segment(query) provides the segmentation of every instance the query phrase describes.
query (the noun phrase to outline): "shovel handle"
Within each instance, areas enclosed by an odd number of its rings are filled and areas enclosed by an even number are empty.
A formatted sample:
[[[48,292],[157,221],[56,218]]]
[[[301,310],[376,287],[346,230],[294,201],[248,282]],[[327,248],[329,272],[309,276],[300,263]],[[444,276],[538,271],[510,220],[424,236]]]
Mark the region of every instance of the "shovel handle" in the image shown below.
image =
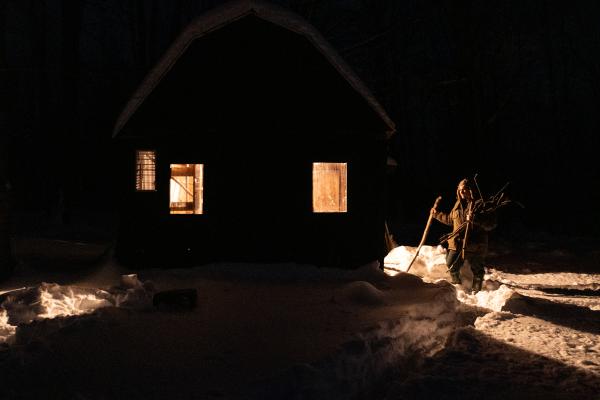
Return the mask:
[[[409,271],[414,262],[418,256],[421,248],[425,241],[428,234],[433,217],[433,213],[430,213],[427,222],[424,232],[414,257],[413,258],[406,271],[407,272]],[[435,201],[433,207],[433,209],[437,209],[438,205],[442,198],[441,196],[438,196]]]

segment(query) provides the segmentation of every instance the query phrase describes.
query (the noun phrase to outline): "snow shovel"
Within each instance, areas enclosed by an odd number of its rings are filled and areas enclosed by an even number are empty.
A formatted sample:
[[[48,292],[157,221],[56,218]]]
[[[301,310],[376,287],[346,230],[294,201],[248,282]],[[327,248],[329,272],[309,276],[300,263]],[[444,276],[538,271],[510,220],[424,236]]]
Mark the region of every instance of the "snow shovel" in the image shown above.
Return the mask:
[[[433,213],[430,213],[427,222],[422,238],[418,246],[416,253],[408,267],[406,271],[407,272],[408,272],[418,256],[421,248],[425,241],[428,234],[433,217]],[[435,201],[434,206],[433,204],[433,209],[437,209],[438,205],[442,198],[441,196],[438,196]]]

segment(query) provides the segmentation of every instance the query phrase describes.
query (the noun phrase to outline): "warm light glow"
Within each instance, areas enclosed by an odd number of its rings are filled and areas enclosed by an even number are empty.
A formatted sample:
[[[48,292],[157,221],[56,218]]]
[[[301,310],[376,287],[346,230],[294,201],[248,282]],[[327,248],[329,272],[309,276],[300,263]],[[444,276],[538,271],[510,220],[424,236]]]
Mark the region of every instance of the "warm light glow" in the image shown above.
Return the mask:
[[[315,162],[313,165],[312,180],[313,178],[313,212],[347,212],[347,163],[333,163]]]
[[[171,164],[170,193],[170,214],[203,214],[203,164]]]
[[[136,191],[152,191],[156,190],[155,181],[156,160],[155,151],[149,150],[136,150]]]

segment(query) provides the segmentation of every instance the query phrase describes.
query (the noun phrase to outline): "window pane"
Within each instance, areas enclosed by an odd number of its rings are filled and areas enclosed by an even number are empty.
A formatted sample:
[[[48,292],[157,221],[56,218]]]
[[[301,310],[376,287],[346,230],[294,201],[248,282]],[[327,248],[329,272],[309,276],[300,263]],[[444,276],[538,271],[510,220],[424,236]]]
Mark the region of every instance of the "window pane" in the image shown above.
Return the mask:
[[[147,150],[136,150],[136,191],[155,191],[155,151]]]
[[[170,214],[203,214],[203,164],[171,164],[170,191]]]
[[[313,212],[347,212],[347,163],[329,163],[315,162],[313,165]]]

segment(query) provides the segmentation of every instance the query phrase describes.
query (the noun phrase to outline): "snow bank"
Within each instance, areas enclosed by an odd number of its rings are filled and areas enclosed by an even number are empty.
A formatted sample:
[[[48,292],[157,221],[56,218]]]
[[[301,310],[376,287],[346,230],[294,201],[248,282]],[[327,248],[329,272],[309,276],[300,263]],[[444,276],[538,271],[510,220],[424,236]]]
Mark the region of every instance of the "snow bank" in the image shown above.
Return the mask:
[[[414,275],[404,273],[388,276],[379,269],[376,262],[348,271],[289,265],[253,265],[235,264],[176,270],[139,270],[146,283],[131,275],[122,276],[120,285],[105,289],[45,283],[1,295],[0,337],[17,345],[8,348],[23,359],[33,358],[42,369],[52,368],[68,376],[75,373],[83,387],[77,394],[87,398],[99,398],[99,393],[106,393],[105,399],[117,394],[103,382],[144,381],[130,398],[146,398],[150,394],[173,390],[186,390],[184,397],[199,390],[212,390],[226,397],[230,390],[256,398],[354,398],[373,389],[392,372],[418,358],[430,356],[441,350],[458,323],[456,289],[445,281],[431,284]],[[198,307],[185,313],[175,313],[158,310],[150,306],[155,287],[154,281],[161,290],[188,287],[197,288],[200,297]],[[97,365],[111,365],[117,368],[106,369],[100,382],[96,383],[94,365],[84,360],[94,360]],[[252,380],[219,382],[234,377],[253,376]],[[68,396],[71,384],[67,381],[52,384],[64,387]],[[190,365],[194,365],[195,380],[187,381]],[[215,376],[207,381],[202,376]],[[144,363],[138,361],[143,353]]]
[[[483,290],[474,295],[470,295],[461,290],[458,293],[458,298],[463,303],[498,312],[503,310],[508,301],[517,297],[521,297],[518,293],[503,284],[496,290],[489,291]]]
[[[404,381],[400,380],[392,385],[388,398],[472,398],[486,397],[489,388],[501,381],[517,383],[516,389],[506,389],[507,396],[501,394],[504,387],[498,387],[499,398],[514,396],[516,392],[524,398],[546,398],[561,393],[557,398],[595,398],[600,388],[600,345],[597,339],[600,329],[597,312],[600,308],[600,298],[596,295],[600,287],[600,274],[556,272],[534,274],[525,267],[521,273],[509,273],[487,266],[482,290],[474,295],[470,294],[470,269],[466,264],[461,271],[462,284],[454,285],[457,299],[463,304],[462,312],[467,320],[473,321],[473,327],[458,328],[444,349],[425,362],[425,368]],[[449,284],[445,263],[445,252],[444,248],[424,246],[410,272],[422,276],[424,281]],[[393,250],[385,260],[386,271],[391,275],[399,274],[408,266],[416,251],[414,247],[402,246]],[[558,260],[568,255],[560,249],[543,253]],[[518,364],[516,372],[506,371]]]
[[[445,260],[446,252],[442,246],[422,246],[418,256],[411,267],[410,272],[416,275],[434,278],[447,271]],[[400,246],[395,248],[385,257],[384,262],[386,268],[392,273],[400,271],[406,272],[416,253],[416,247],[404,246]]]
[[[333,299],[335,303],[357,307],[379,308],[385,306],[384,319],[368,329],[355,335],[353,339],[343,344],[339,351],[316,363],[296,365],[280,375],[257,383],[251,390],[252,398],[267,399],[296,398],[324,398],[331,399],[368,398],[387,384],[383,382],[403,369],[413,369],[415,361],[432,356],[443,349],[447,341],[457,327],[457,310],[459,305],[454,287],[446,282],[432,285],[413,275],[401,272],[387,279],[380,288],[368,282],[359,281],[346,284],[336,291]]]
[[[522,274],[506,273],[494,268],[486,267],[487,272],[484,278],[483,290],[474,295],[470,293],[472,274],[467,261],[461,270],[462,285],[455,285],[457,299],[466,305],[495,312],[506,311],[527,315],[546,313],[553,307],[543,303],[530,301],[528,297],[537,297],[551,299],[552,292],[547,295],[542,291],[562,289],[571,296],[560,297],[561,302],[588,308],[594,311],[600,310],[600,297],[594,296],[585,299],[583,295],[578,295],[586,290],[592,294],[600,289],[600,274],[593,274],[560,272],[537,274],[526,273]],[[424,282],[444,283],[449,278],[445,263],[446,250],[442,247],[423,246],[410,272],[422,276]],[[400,246],[393,250],[385,260],[385,271],[391,275],[403,275],[399,270],[406,267],[413,258],[416,252],[416,247]],[[527,291],[527,298],[518,291]]]
[[[63,286],[53,283],[42,283],[36,286],[14,290],[0,295],[0,343],[8,343],[13,342],[15,334],[21,330],[27,330],[26,326],[35,321],[54,320],[45,324],[45,332],[54,331],[64,327],[67,321],[66,317],[88,314],[105,307],[122,307],[136,309],[150,308],[154,290],[152,282],[141,283],[135,275],[122,275],[120,285],[106,290],[73,286]],[[28,339],[34,339],[31,335]]]
[[[356,281],[348,284],[340,290],[336,298],[337,301],[359,305],[381,305],[385,304],[383,292],[376,288],[368,282],[362,281]]]
[[[494,282],[489,275],[485,276],[483,290],[474,295],[470,294],[472,274],[468,260],[461,269],[461,284],[456,286],[456,297],[463,303],[468,305],[495,311],[501,311],[508,300],[518,295],[515,291],[504,285]],[[410,274],[421,276],[424,281],[451,285],[446,281],[449,277],[445,261],[446,251],[442,246],[422,246],[418,256],[410,270]],[[406,269],[416,254],[416,247],[400,246],[391,251],[384,260],[386,272],[393,276],[403,274],[402,270]]]
[[[445,260],[447,252],[445,248],[441,246],[422,246],[422,247],[409,272],[412,274],[420,277],[427,282],[435,282],[444,279],[448,279],[449,275]],[[405,272],[416,254],[417,247],[403,246],[395,247],[384,259],[384,268],[387,273],[392,276],[400,272]],[[463,287],[470,288],[473,277],[468,260],[463,265],[461,269],[461,278]]]
[[[8,316],[6,310],[0,308],[0,343],[5,343],[9,341],[9,339],[13,338],[16,332],[16,326],[9,324],[8,320]]]

